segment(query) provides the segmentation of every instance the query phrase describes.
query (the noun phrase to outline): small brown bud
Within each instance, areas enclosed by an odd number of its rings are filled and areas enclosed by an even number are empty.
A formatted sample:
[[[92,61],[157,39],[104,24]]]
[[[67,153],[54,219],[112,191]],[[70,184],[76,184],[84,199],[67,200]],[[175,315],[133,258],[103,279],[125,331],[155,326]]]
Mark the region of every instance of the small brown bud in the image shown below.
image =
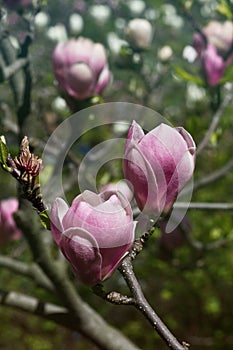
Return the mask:
[[[28,175],[32,176],[34,178],[38,176],[42,166],[42,160],[37,156],[30,152],[28,138],[25,136],[22,141],[20,147],[20,152],[18,156],[14,158],[14,162],[16,167],[20,172],[21,176]]]

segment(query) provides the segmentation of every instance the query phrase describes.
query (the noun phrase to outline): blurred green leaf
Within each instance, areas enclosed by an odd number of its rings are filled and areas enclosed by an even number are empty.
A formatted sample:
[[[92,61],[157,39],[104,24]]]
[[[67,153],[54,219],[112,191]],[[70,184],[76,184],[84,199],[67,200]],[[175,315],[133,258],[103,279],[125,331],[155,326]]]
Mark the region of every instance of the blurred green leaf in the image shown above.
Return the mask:
[[[204,82],[198,77],[193,75],[186,71],[182,68],[178,66],[173,66],[174,72],[177,77],[185,81],[191,82],[191,81],[195,83],[200,86],[204,86]]]
[[[232,82],[233,80],[233,65],[231,65],[225,69],[224,75],[222,79],[221,78],[220,83]]]
[[[8,165],[6,164],[8,156],[9,153],[8,148],[4,142],[3,143],[2,139],[0,139],[0,163],[3,165]]]
[[[39,214],[40,218],[40,220],[44,228],[48,230],[51,230],[50,223],[50,219],[47,212],[45,211]]]
[[[221,0],[219,4],[217,4],[216,9],[220,14],[228,18],[228,19],[232,19],[233,17],[233,2],[232,2],[225,0]]]

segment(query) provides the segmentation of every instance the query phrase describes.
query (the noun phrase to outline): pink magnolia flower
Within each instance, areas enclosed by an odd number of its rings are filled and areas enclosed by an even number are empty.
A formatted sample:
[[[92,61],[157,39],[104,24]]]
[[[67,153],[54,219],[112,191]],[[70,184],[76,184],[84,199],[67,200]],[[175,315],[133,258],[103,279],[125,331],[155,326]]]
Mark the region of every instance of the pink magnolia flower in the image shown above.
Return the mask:
[[[205,72],[207,81],[210,86],[214,86],[218,84],[223,75],[225,67],[225,63],[222,57],[218,54],[216,49],[213,45],[209,44],[208,44],[203,56],[203,65]]]
[[[190,179],[194,171],[195,159],[195,144],[191,136],[183,127],[173,128],[165,124],[161,124],[157,127],[145,135],[141,127],[134,121],[128,133],[124,154],[123,166],[125,178],[130,181],[134,188],[134,195],[140,210],[143,210],[153,216],[157,217],[164,213],[168,212],[176,199],[178,194]]]
[[[24,8],[28,6],[32,3],[32,0],[3,0],[6,5],[10,8],[14,10],[20,9]]]
[[[2,200],[0,203],[0,245],[4,245],[4,244],[12,239],[15,240],[19,239],[22,237],[22,233],[20,229],[18,229],[14,220],[13,215],[18,209],[18,200],[15,198],[8,198],[10,199]]]
[[[134,239],[135,224],[133,220],[132,210],[128,201],[120,192],[108,191],[98,194],[89,191],[85,191],[74,199],[70,208],[61,198],[57,198],[52,205],[51,214],[51,227],[54,239],[59,246],[64,255],[71,264],[78,278],[84,283],[88,285],[93,285],[109,277],[119,265],[121,261],[130,249]]]
[[[228,53],[232,47],[233,43],[233,23],[230,21],[226,21],[222,23],[215,21],[210,21],[208,25],[202,29],[207,41],[205,44],[203,37],[197,32],[194,36],[194,47],[202,64],[206,77],[207,83],[211,86],[217,85],[223,76],[225,68],[230,65],[233,61],[233,53],[229,54]]]
[[[230,48],[232,44],[233,40],[233,22],[229,20],[228,20],[223,23],[221,23],[217,21],[210,21],[207,26],[203,28],[203,31],[207,38],[208,38],[208,42],[214,46],[219,52],[223,52],[223,53],[227,52]]]
[[[79,39],[72,39],[64,43],[58,43],[54,50],[52,58],[53,70],[59,86],[60,90],[78,100],[82,100],[90,97],[96,94],[100,94],[110,80],[110,74],[107,63],[106,53],[103,45],[99,43],[94,43],[88,39],[80,37]]]

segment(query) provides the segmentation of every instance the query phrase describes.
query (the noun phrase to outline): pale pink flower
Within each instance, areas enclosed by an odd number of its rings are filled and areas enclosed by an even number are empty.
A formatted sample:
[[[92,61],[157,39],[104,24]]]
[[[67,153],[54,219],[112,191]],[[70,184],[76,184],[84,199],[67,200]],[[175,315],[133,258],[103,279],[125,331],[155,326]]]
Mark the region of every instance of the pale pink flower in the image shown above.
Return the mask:
[[[52,205],[51,214],[51,227],[54,239],[67,259],[71,264],[78,278],[84,283],[88,285],[93,285],[109,277],[119,265],[123,258],[131,248],[134,238],[135,223],[133,221],[132,211],[129,202],[120,192],[107,191],[97,194],[89,191],[85,191],[74,199],[70,208],[61,198],[57,198]]]
[[[11,198],[0,201],[0,245],[3,245],[9,241],[13,239],[14,240],[20,239],[22,237],[22,233],[21,231],[16,225],[13,215],[18,209],[18,200],[15,198]]]
[[[100,94],[109,82],[110,78],[110,73],[108,67],[105,49],[103,45],[99,43],[94,43],[89,39],[80,37],[79,39],[72,39],[64,43],[58,43],[54,50],[52,58],[53,70],[59,86],[59,89],[75,99],[82,100],[90,97],[96,94]]]
[[[191,136],[183,127],[173,128],[165,124],[161,124],[157,127],[145,135],[141,127],[134,121],[128,133],[125,147],[123,165],[125,178],[133,184],[134,194],[139,208],[153,216],[157,217],[164,213],[168,212],[176,199],[178,194],[192,177],[195,163],[195,144]]]

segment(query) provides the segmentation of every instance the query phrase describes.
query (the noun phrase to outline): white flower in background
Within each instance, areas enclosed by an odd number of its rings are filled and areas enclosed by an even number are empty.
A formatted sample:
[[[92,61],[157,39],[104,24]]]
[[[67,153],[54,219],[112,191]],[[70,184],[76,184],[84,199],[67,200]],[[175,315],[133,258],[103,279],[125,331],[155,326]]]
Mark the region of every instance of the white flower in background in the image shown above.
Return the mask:
[[[169,4],[164,4],[163,6],[162,4],[163,18],[163,22],[167,25],[178,29],[182,27],[184,23],[182,17],[178,16],[176,10],[176,9],[173,5]]]
[[[118,136],[121,136],[127,132],[129,128],[129,126],[128,122],[127,122],[123,120],[121,121],[119,121],[113,124],[113,129],[114,133]]]
[[[194,48],[193,46],[188,45],[183,49],[183,53],[182,55],[184,59],[186,59],[189,63],[193,63],[197,57],[197,52]]]
[[[152,40],[153,33],[152,32],[152,27],[149,21],[145,19],[137,18],[130,21],[126,29],[126,33],[127,39],[131,45],[135,48],[140,49],[146,49],[150,47]]]
[[[78,34],[82,32],[84,24],[82,16],[76,13],[73,13],[69,18],[69,27],[71,34],[77,35]]]
[[[98,24],[103,25],[108,21],[111,15],[111,11],[109,7],[105,5],[94,5],[90,7],[89,12],[90,14]]]
[[[187,85],[186,98],[186,102],[188,107],[191,107],[196,104],[195,103],[203,101],[206,97],[206,92],[204,88],[200,87],[194,83],[193,82],[189,82]]]
[[[66,29],[64,25],[60,23],[59,23],[56,25],[48,28],[47,32],[47,36],[50,40],[58,42],[63,42],[67,40],[68,38]]]
[[[64,112],[68,110],[68,107],[65,100],[61,97],[60,98],[59,96],[55,98],[52,103],[52,107],[54,111],[59,112]]]
[[[131,1],[127,1],[126,3],[132,15],[137,16],[141,15],[141,13],[145,10],[146,6],[145,2],[142,0],[129,0]]]
[[[128,46],[128,43],[124,40],[120,39],[115,32],[111,32],[107,34],[107,40],[108,46],[111,52],[114,56],[118,56],[123,45],[124,46]]]
[[[125,29],[126,25],[126,20],[124,18],[120,18],[120,17],[116,19],[115,22],[115,26],[117,31],[123,33]]]
[[[148,8],[147,10],[146,8],[144,15],[147,20],[151,21],[155,20],[160,17],[160,11],[157,9],[152,8]]]
[[[45,29],[48,25],[50,21],[50,18],[48,14],[44,12],[39,12],[35,17],[34,24],[35,22],[35,26],[38,30],[42,30]]]
[[[173,51],[171,47],[167,45],[163,46],[158,52],[158,58],[161,59],[159,60],[163,62],[167,62],[172,58],[173,52]]]

